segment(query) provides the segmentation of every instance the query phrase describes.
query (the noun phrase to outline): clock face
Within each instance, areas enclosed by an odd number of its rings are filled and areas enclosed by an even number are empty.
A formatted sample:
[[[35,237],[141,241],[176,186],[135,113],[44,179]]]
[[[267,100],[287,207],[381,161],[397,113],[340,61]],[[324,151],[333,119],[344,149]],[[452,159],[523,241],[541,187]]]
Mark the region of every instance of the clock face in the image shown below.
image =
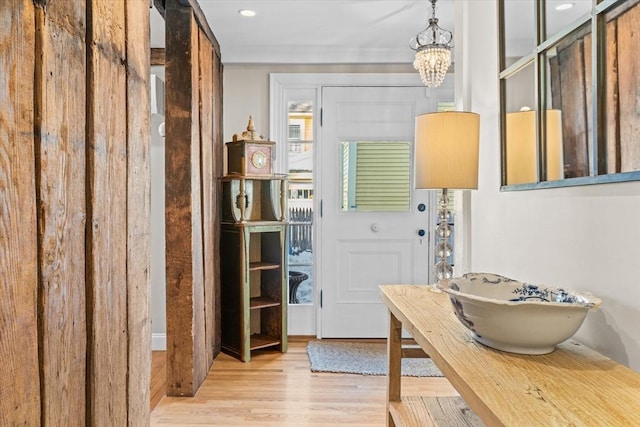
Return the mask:
[[[262,151],[256,151],[252,154],[251,159],[251,161],[254,167],[258,169],[261,169],[265,167],[267,163],[267,158],[266,154]]]

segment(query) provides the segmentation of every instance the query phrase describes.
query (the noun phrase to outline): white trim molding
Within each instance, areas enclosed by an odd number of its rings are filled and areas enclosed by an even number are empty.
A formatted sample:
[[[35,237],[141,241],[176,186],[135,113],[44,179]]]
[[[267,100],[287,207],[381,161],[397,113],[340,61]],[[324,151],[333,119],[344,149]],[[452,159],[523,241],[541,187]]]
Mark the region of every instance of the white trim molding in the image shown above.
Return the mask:
[[[167,345],[166,333],[152,333],[151,340],[151,349],[154,351],[166,351]]]

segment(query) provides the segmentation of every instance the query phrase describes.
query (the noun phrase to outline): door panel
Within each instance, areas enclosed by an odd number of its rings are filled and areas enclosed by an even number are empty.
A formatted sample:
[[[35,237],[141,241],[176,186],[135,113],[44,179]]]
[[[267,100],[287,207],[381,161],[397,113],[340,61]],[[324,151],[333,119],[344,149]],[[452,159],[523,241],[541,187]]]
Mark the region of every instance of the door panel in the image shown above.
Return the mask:
[[[433,211],[429,206],[429,191],[413,189],[413,142],[416,115],[437,110],[438,101],[452,100],[452,90],[448,89],[426,91],[425,87],[324,87],[322,94],[323,121],[321,145],[319,151],[322,206],[320,249],[320,284],[322,291],[322,300],[320,333],[321,337],[387,337],[387,311],[380,298],[378,286],[382,284],[427,284],[432,253],[427,236],[419,236],[419,230],[429,230]],[[390,149],[389,154],[375,149],[380,158],[366,164],[367,172],[354,172],[363,156],[370,155],[371,150],[355,150],[358,144],[380,144],[379,148]],[[357,198],[351,193],[345,193],[345,188],[366,192],[373,191],[373,196],[367,195],[374,203],[358,206]],[[410,203],[402,202],[404,195],[400,194],[400,204],[381,203],[371,212],[377,198],[393,197],[404,191],[408,194]],[[392,156],[402,162],[409,162],[409,168],[391,160]],[[398,168],[397,176],[391,177],[389,168]],[[421,202],[429,207],[423,211],[416,209]],[[393,147],[404,147],[404,157],[398,157],[401,151]],[[390,180],[400,180],[400,184],[388,185]],[[410,157],[405,156],[407,144],[410,148]],[[362,182],[372,177],[372,182]]]
[[[383,281],[390,283],[401,283],[410,279],[410,275],[402,272],[408,272],[412,269],[410,257],[402,256],[413,251],[412,242],[387,240],[377,243],[372,243],[370,239],[360,240],[339,240],[337,256],[338,265],[337,272],[337,303],[343,304],[348,303],[379,303],[377,283]]]

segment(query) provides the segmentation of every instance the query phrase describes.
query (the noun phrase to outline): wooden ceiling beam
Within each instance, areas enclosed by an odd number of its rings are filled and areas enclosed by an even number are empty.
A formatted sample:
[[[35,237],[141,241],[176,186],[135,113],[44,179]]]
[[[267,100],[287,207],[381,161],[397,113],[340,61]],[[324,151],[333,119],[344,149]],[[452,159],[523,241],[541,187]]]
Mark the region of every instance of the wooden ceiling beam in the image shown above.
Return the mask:
[[[220,47],[218,42],[209,25],[204,13],[201,8],[197,0],[177,0],[179,4],[185,7],[190,7],[192,10],[197,23],[210,41],[217,55],[220,56]],[[166,0],[153,0],[153,3],[163,18],[165,17],[166,4]]]

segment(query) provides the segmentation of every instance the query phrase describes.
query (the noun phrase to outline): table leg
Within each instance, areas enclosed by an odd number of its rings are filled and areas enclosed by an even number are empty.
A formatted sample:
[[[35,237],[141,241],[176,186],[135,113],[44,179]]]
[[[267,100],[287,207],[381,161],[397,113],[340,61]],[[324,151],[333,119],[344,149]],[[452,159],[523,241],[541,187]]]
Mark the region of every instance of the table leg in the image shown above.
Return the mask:
[[[390,402],[401,401],[401,366],[402,344],[402,323],[397,319],[393,313],[389,312],[389,317],[390,321],[389,328],[389,334],[387,342],[388,379],[387,390],[387,425],[393,427],[395,425],[389,413],[389,406]]]

